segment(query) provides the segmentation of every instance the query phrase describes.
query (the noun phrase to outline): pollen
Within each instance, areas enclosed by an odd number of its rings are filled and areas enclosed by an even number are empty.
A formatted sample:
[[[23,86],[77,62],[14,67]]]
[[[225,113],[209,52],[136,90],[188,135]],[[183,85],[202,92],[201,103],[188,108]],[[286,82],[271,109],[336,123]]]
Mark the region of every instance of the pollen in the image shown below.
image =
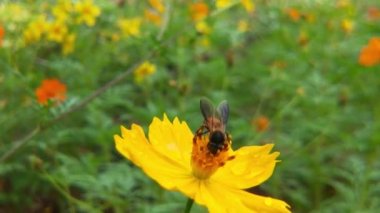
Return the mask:
[[[209,142],[209,133],[202,135],[195,135],[193,139],[193,144],[191,160],[192,171],[194,176],[200,179],[206,179],[216,172],[218,168],[223,167],[227,161],[234,159],[234,156],[229,156],[230,150],[230,145],[214,154],[209,151],[207,146]]]

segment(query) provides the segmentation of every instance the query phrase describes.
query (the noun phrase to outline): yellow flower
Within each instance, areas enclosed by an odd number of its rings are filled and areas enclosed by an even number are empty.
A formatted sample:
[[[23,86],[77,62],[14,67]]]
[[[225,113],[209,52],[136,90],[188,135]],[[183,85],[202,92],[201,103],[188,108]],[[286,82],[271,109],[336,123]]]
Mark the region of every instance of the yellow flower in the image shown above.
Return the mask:
[[[138,83],[142,82],[146,77],[151,75],[156,72],[156,66],[153,64],[147,61],[146,61],[138,67],[134,72],[135,81]]]
[[[63,39],[62,46],[62,53],[65,55],[67,55],[73,52],[74,48],[74,47],[76,36],[75,34],[70,34],[64,37],[66,38]]]
[[[200,22],[196,22],[195,27],[197,31],[198,32],[202,34],[206,34],[204,35],[210,34],[211,30],[211,29],[207,23],[203,21],[198,21]]]
[[[112,41],[115,42],[119,41],[120,39],[120,35],[117,33],[112,33],[111,38]]]
[[[51,22],[48,26],[47,33],[47,39],[51,41],[55,41],[56,42],[61,43],[67,34],[68,33],[68,29],[66,25],[62,22],[57,21],[52,23]]]
[[[54,17],[55,17],[57,21],[66,22],[68,18],[69,13],[72,11],[73,11],[73,5],[71,1],[69,0],[60,0],[57,5],[55,5],[52,9],[52,13]]]
[[[336,4],[338,8],[342,8],[349,7],[351,4],[350,0],[338,0],[336,3]]]
[[[353,21],[348,19],[345,19],[341,21],[341,26],[345,33],[349,34],[353,31],[354,27],[354,25]]]
[[[44,33],[47,31],[49,25],[46,20],[46,16],[42,15],[41,15],[37,17],[37,19],[28,24],[28,25],[24,31],[23,34],[24,41],[27,45],[28,44],[39,41]]]
[[[214,155],[207,151],[208,136],[194,136],[185,122],[181,122],[176,117],[172,123],[165,114],[163,120],[154,118],[149,128],[149,140],[145,135],[141,126],[133,124],[129,130],[121,126],[121,136],[115,134],[114,138],[117,150],[141,169],[164,188],[170,190],[178,190],[199,204],[206,206],[211,213],[239,212],[291,212],[287,209],[288,205],[284,202],[273,198],[256,195],[242,190],[260,184],[271,176],[277,161],[278,152],[269,153],[274,145],[270,144],[261,146],[247,146],[234,151],[229,146],[227,151]]]
[[[119,24],[118,25],[125,37],[133,36],[138,37],[140,34],[140,29],[142,21],[141,18],[133,18],[129,19],[120,19],[117,24]]]
[[[243,33],[248,31],[249,25],[247,20],[239,20],[237,28],[239,32]]]
[[[299,35],[298,36],[298,43],[300,46],[304,46],[308,44],[310,39],[309,40],[309,36],[308,33],[304,31],[300,31]]]
[[[209,36],[201,36],[201,37],[197,39],[197,45],[202,46],[200,47],[206,48],[210,47],[211,43],[208,37]]]
[[[95,25],[95,19],[100,15],[101,11],[99,7],[95,5],[94,5],[92,0],[84,0],[79,2],[75,5],[75,9],[76,11],[79,15],[78,19],[78,23],[84,23],[88,26],[90,26],[90,27]]]
[[[231,5],[233,3],[232,0],[216,0],[216,6],[218,9],[222,9],[227,7]]]
[[[5,23],[6,22],[23,22],[29,19],[31,14],[29,9],[22,4],[18,3],[9,3],[8,4],[6,0],[3,4],[3,2],[0,3],[0,20]],[[8,1],[8,2],[12,2],[13,1]]]
[[[253,0],[241,0],[241,4],[242,4],[246,11],[250,13],[254,11],[255,7],[253,2],[251,1]]]

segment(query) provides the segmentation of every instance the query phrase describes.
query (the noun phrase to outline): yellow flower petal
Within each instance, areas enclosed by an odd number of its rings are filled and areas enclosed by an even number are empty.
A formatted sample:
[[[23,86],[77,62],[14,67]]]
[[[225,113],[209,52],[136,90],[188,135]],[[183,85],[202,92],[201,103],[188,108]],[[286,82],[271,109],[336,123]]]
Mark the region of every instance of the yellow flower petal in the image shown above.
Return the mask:
[[[273,144],[268,144],[263,146],[251,146],[243,147],[238,150],[234,152],[235,158],[234,160],[228,162],[215,173],[211,178],[218,181],[235,188],[245,189],[251,187],[255,186],[260,184],[266,180],[272,175],[276,162],[276,157],[280,154],[276,152],[269,154],[269,153],[273,146]]]
[[[200,183],[198,192],[194,199],[198,203],[207,206],[210,213],[244,212],[242,213],[251,212],[255,212],[259,213],[266,212],[291,212],[286,208],[289,207],[285,202],[273,198],[260,196],[252,194],[248,192],[244,191],[224,185],[215,181],[205,181]]]
[[[140,30],[142,22],[142,19],[137,17],[133,18],[125,19],[119,19],[117,22],[118,27],[120,28],[122,32],[125,37],[133,36],[137,37],[140,36]]]
[[[142,128],[140,126],[133,124],[130,130],[121,126],[122,136],[116,135],[114,137],[116,148],[119,152],[138,166],[149,176],[156,181],[163,187],[169,190],[179,189],[178,187],[186,186],[194,179],[189,168],[187,168],[178,162],[170,158],[171,156],[166,155],[156,151],[146,138]]]
[[[254,2],[253,4],[252,0],[241,0],[241,4],[242,4],[246,11],[250,13],[254,11],[255,7]]]
[[[190,160],[192,148],[192,144],[193,134],[185,122],[180,122],[178,118],[175,118],[172,124],[165,114],[163,121],[159,120],[158,118],[154,118],[153,121],[149,127],[149,140],[152,145],[156,151],[163,155],[165,155],[174,160],[181,163],[185,167],[190,171]]]
[[[285,202],[274,198],[261,196],[249,193],[245,191],[239,190],[234,190],[234,193],[242,203],[251,209],[251,212],[255,212],[276,213],[282,212],[286,213],[290,213],[291,211],[289,210],[290,206]]]
[[[222,9],[227,7],[234,3],[234,2],[231,1],[233,0],[216,0],[216,6],[218,9]]]

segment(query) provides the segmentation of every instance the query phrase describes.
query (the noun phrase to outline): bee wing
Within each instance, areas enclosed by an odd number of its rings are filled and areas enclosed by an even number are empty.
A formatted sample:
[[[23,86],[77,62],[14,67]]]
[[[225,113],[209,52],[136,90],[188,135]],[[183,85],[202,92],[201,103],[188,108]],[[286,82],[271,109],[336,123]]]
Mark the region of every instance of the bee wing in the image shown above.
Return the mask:
[[[228,119],[229,115],[229,106],[227,101],[226,100],[222,101],[219,105],[218,104],[217,111],[222,121],[224,126],[228,125],[227,124]]]
[[[206,119],[209,117],[214,117],[215,115],[215,110],[213,104],[208,99],[204,98],[203,97],[200,101],[200,107],[202,114],[205,120]]]

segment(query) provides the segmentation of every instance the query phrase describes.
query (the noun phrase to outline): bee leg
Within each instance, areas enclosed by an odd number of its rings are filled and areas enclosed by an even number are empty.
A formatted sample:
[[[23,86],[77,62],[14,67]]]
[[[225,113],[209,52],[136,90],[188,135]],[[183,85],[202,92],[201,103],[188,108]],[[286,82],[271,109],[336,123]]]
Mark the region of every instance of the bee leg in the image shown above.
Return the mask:
[[[229,156],[227,160],[229,161],[235,159],[235,156]]]
[[[193,140],[193,144],[195,144],[197,139],[206,134],[209,133],[209,130],[207,126],[206,125],[202,125],[196,132],[194,137]]]
[[[196,131],[196,135],[199,136],[201,136],[209,132],[209,128],[208,130],[207,126],[203,125]]]
[[[227,132],[226,131],[227,140],[230,145],[232,142],[231,135]]]

